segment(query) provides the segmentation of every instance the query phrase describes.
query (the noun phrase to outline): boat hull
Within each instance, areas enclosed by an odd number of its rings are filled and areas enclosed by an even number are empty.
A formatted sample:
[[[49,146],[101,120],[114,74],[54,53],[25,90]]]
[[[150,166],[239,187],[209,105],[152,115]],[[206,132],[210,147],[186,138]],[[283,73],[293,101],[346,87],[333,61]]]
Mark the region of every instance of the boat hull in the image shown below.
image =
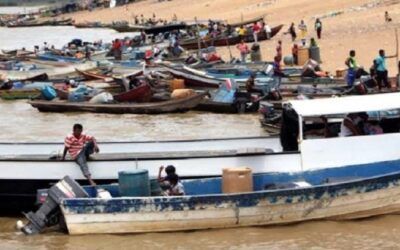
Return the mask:
[[[187,98],[155,103],[124,104],[102,104],[80,103],[74,103],[62,101],[31,101],[29,102],[32,106],[42,112],[86,112],[99,113],[122,114],[130,113],[131,114],[156,114],[180,112],[187,111],[196,107],[200,103],[207,93],[202,93]]]
[[[314,220],[344,220],[365,218],[380,215],[400,212],[400,172],[395,172],[387,175],[352,181],[302,188],[273,190],[236,194],[226,194],[174,197],[127,197],[108,199],[96,199],[90,198],[62,200],[61,209],[64,216],[69,233],[73,235],[86,234],[113,233],[141,233],[179,231],[226,228],[277,225]]]
[[[251,35],[247,35],[243,37],[236,36],[234,37],[226,37],[213,39],[201,40],[200,45],[201,48],[205,48],[213,46],[215,47],[226,46],[230,46],[235,45],[240,43],[242,39],[247,43],[254,42],[254,38],[252,34]],[[268,38],[266,33],[264,31],[259,33],[258,36],[258,41],[262,41],[270,39],[276,35],[282,29],[283,25],[280,25],[273,28],[272,29],[270,38]],[[199,45],[197,39],[190,39],[192,40],[186,42],[184,41],[180,44],[182,47],[188,50],[195,50],[199,48]]]
[[[137,169],[148,169],[150,176],[158,176],[159,166],[173,165],[177,167],[181,177],[190,178],[208,176],[219,176],[222,172],[222,168],[227,166],[231,167],[252,166],[255,173],[269,171],[278,171],[282,163],[288,166],[293,165],[292,170],[295,171],[301,168],[294,166],[298,161],[300,157],[296,154],[278,154],[274,155],[264,154],[242,154],[232,153],[228,155],[216,152],[208,153],[203,152],[203,157],[197,153],[191,153],[187,152],[179,155],[175,153],[158,153],[158,156],[149,154],[145,157],[138,154],[124,158],[120,155],[117,159],[107,159],[90,161],[88,164],[94,180],[99,184],[114,183],[118,181],[118,171],[129,171]],[[32,209],[35,203],[36,195],[36,190],[49,188],[60,179],[67,175],[76,180],[82,184],[87,184],[86,180],[78,166],[74,161],[63,161],[43,159],[37,159],[26,157],[23,159],[16,160],[14,156],[9,159],[4,159],[0,160],[0,192],[0,199],[9,201],[0,203],[0,213],[18,213]]]

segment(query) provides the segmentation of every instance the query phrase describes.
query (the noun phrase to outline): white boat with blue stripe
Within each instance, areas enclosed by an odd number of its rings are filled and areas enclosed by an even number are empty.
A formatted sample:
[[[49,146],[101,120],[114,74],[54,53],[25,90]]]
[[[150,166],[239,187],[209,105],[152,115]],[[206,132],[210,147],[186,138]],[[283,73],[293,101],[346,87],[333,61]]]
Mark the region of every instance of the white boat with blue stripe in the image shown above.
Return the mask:
[[[291,151],[278,151],[262,149],[218,150],[201,151],[133,153],[97,155],[94,161],[89,162],[89,167],[93,177],[98,184],[114,182],[118,179],[118,172],[139,169],[145,169],[149,171],[150,176],[156,176],[160,165],[174,165],[178,170],[180,176],[187,178],[210,176],[221,176],[222,168],[247,166],[251,168],[255,174],[263,173],[267,174],[272,178],[300,174],[305,175],[312,172],[329,171],[332,176],[370,177],[379,174],[385,174],[399,170],[400,150],[399,117],[379,120],[383,128],[383,134],[328,138],[312,136],[304,129],[306,124],[317,119],[322,116],[333,122],[341,121],[340,117],[348,113],[386,111],[400,109],[400,93],[370,95],[297,101],[291,101],[285,104],[285,114],[280,138],[285,149]],[[29,196],[32,205],[35,195],[33,191],[42,188],[47,188],[53,183],[67,175],[79,181],[84,181],[81,171],[73,161],[61,161],[33,156],[14,156],[0,158],[0,196],[13,197],[14,203],[18,196],[14,185],[29,187],[24,196],[18,195],[24,200]]]

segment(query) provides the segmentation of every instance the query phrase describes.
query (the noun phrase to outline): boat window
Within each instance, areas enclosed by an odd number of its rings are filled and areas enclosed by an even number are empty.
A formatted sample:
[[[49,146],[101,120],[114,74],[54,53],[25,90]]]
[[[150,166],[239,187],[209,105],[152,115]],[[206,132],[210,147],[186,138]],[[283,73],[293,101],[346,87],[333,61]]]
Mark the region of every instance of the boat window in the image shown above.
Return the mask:
[[[391,110],[389,111],[365,112],[314,117],[307,117],[303,119],[303,139],[312,139],[354,136],[370,136],[389,133],[396,133],[400,132],[400,110]],[[280,132],[280,141],[284,151],[298,151],[299,127],[299,115],[292,109],[288,108],[283,110],[282,115],[282,120]]]
[[[396,111],[391,113],[385,112],[373,112],[365,113],[367,112],[352,113],[341,115],[337,115],[314,117],[304,119],[303,131],[304,135],[304,139],[323,138],[339,137],[375,135],[390,133],[396,133],[400,131],[400,112]]]

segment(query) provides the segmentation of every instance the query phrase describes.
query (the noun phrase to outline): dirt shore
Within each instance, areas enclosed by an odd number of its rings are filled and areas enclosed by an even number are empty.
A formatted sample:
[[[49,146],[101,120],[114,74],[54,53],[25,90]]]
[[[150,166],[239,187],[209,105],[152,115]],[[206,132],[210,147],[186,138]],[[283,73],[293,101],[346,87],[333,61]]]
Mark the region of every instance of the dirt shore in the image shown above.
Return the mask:
[[[317,42],[321,49],[321,57],[323,61],[323,68],[333,73],[336,69],[345,68],[344,62],[350,49],[356,49],[359,64],[367,68],[371,67],[373,59],[377,56],[379,49],[385,49],[388,55],[396,54],[395,29],[400,27],[400,0],[327,0],[323,1],[315,0],[201,0],[194,1],[190,0],[176,0],[160,2],[156,0],[148,0],[112,9],[106,9],[89,12],[81,12],[71,15],[77,22],[90,21],[97,21],[108,22],[120,20],[132,21],[132,16],[142,14],[146,17],[151,17],[154,12],[157,17],[171,19],[175,13],[180,20],[193,20],[195,16],[200,20],[206,20],[210,18],[224,20],[237,21],[265,14],[267,22],[272,26],[279,24],[285,24],[284,31],[288,29],[290,23],[293,22],[297,25],[303,18],[309,29],[308,38],[315,37],[314,25],[315,17],[322,17],[323,27],[323,38]],[[292,43],[289,35],[284,35],[282,31],[273,40],[260,43],[264,60],[272,60],[277,42],[280,38],[283,42],[285,55],[290,54]],[[388,59],[389,75],[397,75],[397,66],[396,59]],[[225,59],[229,59],[229,48],[218,49]],[[384,14],[388,10],[393,21],[389,23],[385,23]],[[238,57],[238,51],[232,47],[232,55]]]

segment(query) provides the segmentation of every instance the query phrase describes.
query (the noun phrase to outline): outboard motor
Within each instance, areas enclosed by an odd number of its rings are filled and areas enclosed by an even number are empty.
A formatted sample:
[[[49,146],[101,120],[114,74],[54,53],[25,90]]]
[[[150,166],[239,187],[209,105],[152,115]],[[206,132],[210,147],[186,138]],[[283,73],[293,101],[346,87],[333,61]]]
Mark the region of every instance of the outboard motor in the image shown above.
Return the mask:
[[[89,197],[85,190],[74,180],[68,176],[65,176],[64,178],[54,185],[48,190],[48,195],[45,201],[36,213],[30,212],[25,215],[29,222],[24,226],[21,221],[17,221],[17,226],[24,234],[28,235],[32,235],[40,233],[48,224],[48,223],[51,218],[55,214],[59,213],[59,205],[62,199],[69,198],[80,198]]]
[[[281,118],[281,114],[277,113],[273,106],[274,105],[270,103],[265,101],[261,101],[260,104],[259,112],[262,116],[263,125],[264,124],[277,124],[280,122]]]

